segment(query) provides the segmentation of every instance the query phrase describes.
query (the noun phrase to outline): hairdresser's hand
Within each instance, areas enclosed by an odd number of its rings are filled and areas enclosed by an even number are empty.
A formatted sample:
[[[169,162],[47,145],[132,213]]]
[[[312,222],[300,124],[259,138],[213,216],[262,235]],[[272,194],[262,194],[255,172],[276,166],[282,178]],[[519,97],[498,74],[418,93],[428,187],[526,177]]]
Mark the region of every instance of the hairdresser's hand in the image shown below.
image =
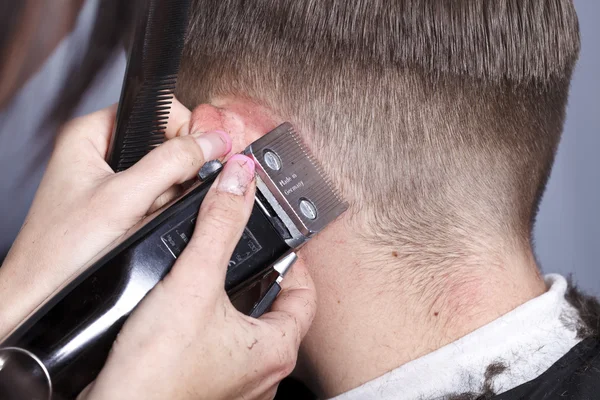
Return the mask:
[[[96,381],[80,396],[88,400],[165,400],[273,399],[278,384],[294,367],[300,341],[307,331],[315,313],[315,290],[308,273],[299,261],[283,281],[283,289],[271,311],[259,319],[250,318],[235,310],[224,291],[225,274],[230,257],[241,236],[252,209],[254,192],[254,162],[243,156],[234,156],[227,164],[203,202],[193,237],[167,277],[152,290],[128,320],[115,343],[106,365]]]
[[[115,174],[104,161],[117,107],[112,107],[69,122],[61,132],[46,172],[24,225],[0,271],[0,296],[2,303],[0,314],[0,339],[70,276],[146,216],[149,211],[171,193],[172,187],[193,177],[205,160],[221,157],[230,150],[230,140],[226,134],[213,133],[200,136],[189,135],[175,138],[158,147],[127,171]],[[176,101],[172,109],[166,136],[173,137],[187,129],[190,111]]]

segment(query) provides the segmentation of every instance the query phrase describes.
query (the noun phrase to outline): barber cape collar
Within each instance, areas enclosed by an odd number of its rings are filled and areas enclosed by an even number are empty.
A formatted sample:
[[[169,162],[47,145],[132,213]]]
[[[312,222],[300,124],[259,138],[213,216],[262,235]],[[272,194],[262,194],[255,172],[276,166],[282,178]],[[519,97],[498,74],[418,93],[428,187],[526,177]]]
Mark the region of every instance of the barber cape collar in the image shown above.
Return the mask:
[[[577,337],[577,328],[581,323],[578,312],[566,299],[568,284],[564,277],[552,274],[545,277],[547,292],[460,339],[437,350],[402,366],[357,388],[336,397],[335,400],[398,400],[446,399],[463,394],[504,393],[540,376],[582,340]]]

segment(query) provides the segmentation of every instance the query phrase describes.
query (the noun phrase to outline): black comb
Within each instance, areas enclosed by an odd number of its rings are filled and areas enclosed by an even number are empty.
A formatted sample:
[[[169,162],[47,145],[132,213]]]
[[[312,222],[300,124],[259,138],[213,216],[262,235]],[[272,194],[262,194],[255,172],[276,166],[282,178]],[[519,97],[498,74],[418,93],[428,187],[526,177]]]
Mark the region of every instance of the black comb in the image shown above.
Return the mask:
[[[146,0],[139,3],[141,8],[138,17],[129,53],[127,69],[121,94],[115,127],[109,147],[107,162],[115,172],[127,169],[165,140],[165,133],[178,75],[188,21],[190,0]]]

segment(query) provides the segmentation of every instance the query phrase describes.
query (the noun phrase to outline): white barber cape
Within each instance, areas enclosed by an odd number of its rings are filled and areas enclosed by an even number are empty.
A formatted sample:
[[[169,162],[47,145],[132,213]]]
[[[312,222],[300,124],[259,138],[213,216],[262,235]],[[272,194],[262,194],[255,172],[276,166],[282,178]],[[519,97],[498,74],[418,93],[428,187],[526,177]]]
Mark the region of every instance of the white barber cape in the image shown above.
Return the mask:
[[[482,393],[485,384],[499,394],[521,385],[539,376],[582,340],[577,338],[578,312],[565,298],[568,284],[565,278],[559,275],[546,275],[545,281],[550,290],[520,306],[507,314],[460,339],[431,353],[406,364],[335,398],[335,400],[419,400],[442,399],[450,395],[465,393]],[[491,364],[502,365],[503,371],[486,381],[485,372]]]

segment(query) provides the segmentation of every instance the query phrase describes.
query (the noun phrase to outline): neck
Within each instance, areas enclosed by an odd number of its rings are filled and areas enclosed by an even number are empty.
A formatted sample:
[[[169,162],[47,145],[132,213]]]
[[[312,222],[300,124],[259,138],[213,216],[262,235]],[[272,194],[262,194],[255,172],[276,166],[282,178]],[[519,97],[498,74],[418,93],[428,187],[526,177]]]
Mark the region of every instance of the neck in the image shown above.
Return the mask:
[[[546,287],[538,271],[531,250],[514,252],[504,259],[486,260],[456,266],[415,271],[398,263],[397,252],[382,250],[383,255],[373,260],[373,251],[361,253],[362,242],[348,235],[349,230],[339,221],[306,246],[301,254],[311,271],[319,295],[317,316],[302,346],[299,364],[302,377],[320,397],[325,398],[337,395],[359,386],[396,368],[458,339],[503,315],[545,291]],[[370,254],[371,259],[360,254]]]

